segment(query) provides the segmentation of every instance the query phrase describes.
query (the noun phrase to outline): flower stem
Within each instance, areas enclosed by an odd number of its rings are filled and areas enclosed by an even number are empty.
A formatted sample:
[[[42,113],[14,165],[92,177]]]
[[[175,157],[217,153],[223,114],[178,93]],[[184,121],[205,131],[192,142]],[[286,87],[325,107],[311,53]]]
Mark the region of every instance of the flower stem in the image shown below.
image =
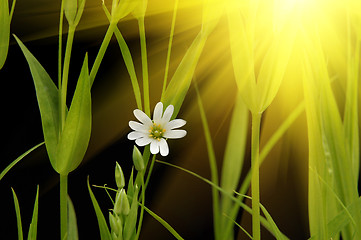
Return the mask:
[[[141,185],[142,191],[142,195],[141,199],[142,203],[140,204],[141,206],[141,210],[139,218],[138,227],[136,236],[135,240],[139,239],[140,234],[142,225],[143,217],[144,213],[145,199],[145,192],[144,175],[144,171],[143,171],[139,173],[143,176],[141,178],[142,187]]]
[[[68,176],[67,174],[65,175],[60,174],[60,226],[61,236],[61,240],[65,240],[67,237],[67,232],[68,224],[67,219],[68,221],[67,213],[68,211],[67,206],[67,202]]]
[[[71,25],[69,27],[67,41],[64,60],[63,72],[62,77],[60,97],[61,101],[60,100],[61,108],[61,127],[61,132],[65,124],[66,112],[66,106],[67,90],[68,80],[70,61],[72,48],[74,37],[75,30],[75,26]]]
[[[143,82],[144,102],[144,106],[145,112],[149,117],[150,115],[150,105],[149,90],[148,71],[147,55],[146,42],[145,30],[144,21],[144,17],[142,17],[138,19],[139,30],[140,38],[141,54],[142,66]]]
[[[152,174],[153,169],[155,161],[156,155],[154,154],[152,158],[148,172],[147,178],[145,184],[145,190],[149,182],[151,174]]]
[[[172,45],[174,33],[176,17],[177,13],[178,5],[179,0],[176,0],[175,3],[173,13],[173,15],[171,27],[170,36],[168,45],[168,49],[166,61],[164,78],[163,83],[162,93],[161,98],[162,100],[166,89],[167,81],[169,69],[170,58]]]
[[[261,235],[260,228],[260,204],[259,181],[259,144],[260,126],[261,118],[262,114],[257,112],[258,113],[252,113],[252,128],[251,151],[251,165],[252,179],[251,183],[252,201],[252,225],[253,239],[260,240]]]
[[[96,75],[98,71],[102,60],[105,54],[107,48],[110,42],[111,38],[113,34],[117,23],[115,22],[111,22],[109,26],[105,36],[99,50],[90,73],[90,85],[92,86],[95,79]]]

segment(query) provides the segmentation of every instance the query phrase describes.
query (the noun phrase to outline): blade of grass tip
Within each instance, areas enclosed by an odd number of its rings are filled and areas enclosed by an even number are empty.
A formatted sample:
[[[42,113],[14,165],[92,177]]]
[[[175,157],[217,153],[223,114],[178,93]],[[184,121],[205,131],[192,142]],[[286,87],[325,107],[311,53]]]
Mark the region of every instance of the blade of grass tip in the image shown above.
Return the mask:
[[[120,31],[118,27],[116,25],[114,32],[125,63],[126,67],[130,77],[134,94],[136,99],[137,107],[138,109],[142,110],[141,94],[139,85],[135,71],[134,63],[129,49],[127,44],[126,44],[125,40]],[[111,16],[103,1],[102,7],[109,21],[110,23],[111,21]]]
[[[72,202],[69,196],[68,196],[67,200],[68,204],[68,235],[67,240],[78,240],[78,232],[77,223],[76,214],[73,203]]]
[[[164,226],[176,239],[180,240],[184,240],[176,231],[175,229],[171,227],[168,223],[159,216],[152,211],[148,208],[144,206],[143,206],[145,211],[150,215],[156,220]]]
[[[94,195],[91,189],[89,182],[89,178],[88,176],[87,181],[88,189],[91,199],[95,212],[97,217],[99,229],[101,240],[111,240],[112,238],[107,224],[104,216]]]
[[[172,44],[174,35],[175,24],[177,12],[179,0],[175,0],[175,4],[174,5],[172,21],[171,26],[170,35],[168,45],[167,57],[166,59],[165,70],[162,92],[161,97],[162,99],[166,89],[168,75],[169,69],[170,60]]]
[[[17,221],[18,234],[18,238],[19,240],[23,240],[23,234],[21,218],[19,202],[18,203],[18,199],[15,192],[13,188],[11,188],[12,190],[14,201],[15,208]]]
[[[0,181],[8,172],[9,171],[19,162],[25,157],[33,151],[44,144],[46,142],[42,142],[33,147],[21,155],[8,165],[0,174]]]
[[[158,160],[156,160],[156,162],[173,167],[180,170],[185,172],[203,181],[211,186],[215,189],[222,193],[226,196],[233,200],[235,202],[247,212],[251,214],[252,214],[252,209],[237,198],[230,194],[226,191],[211,181],[193,172],[173,164],[166,162]],[[266,219],[262,216],[260,216],[261,223],[268,231],[274,235],[273,229],[267,219]],[[235,192],[238,195],[240,195],[249,199],[253,199],[251,197]],[[284,239],[288,239],[285,235],[281,233]]]
[[[39,189],[39,184],[37,187],[37,191],[35,200],[34,207],[31,224],[30,225],[28,233],[28,240],[36,240],[37,238],[37,234],[38,216],[38,207]]]
[[[198,88],[197,84],[194,80],[194,85],[196,90],[197,96],[198,106],[199,106],[202,123],[206,142],[211,172],[211,178],[213,183],[217,185],[218,185],[219,180],[218,179],[218,173],[216,159],[210,132],[206,116],[203,105]],[[219,197],[218,193],[216,189],[212,188],[213,208],[214,225],[214,229],[215,239],[221,239],[220,230],[220,223],[221,223],[219,218],[220,212],[219,207]]]

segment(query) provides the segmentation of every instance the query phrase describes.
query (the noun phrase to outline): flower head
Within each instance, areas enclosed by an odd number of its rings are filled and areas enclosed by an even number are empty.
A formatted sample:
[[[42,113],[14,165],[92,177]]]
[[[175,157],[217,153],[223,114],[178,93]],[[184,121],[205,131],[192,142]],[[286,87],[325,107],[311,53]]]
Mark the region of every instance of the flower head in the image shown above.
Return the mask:
[[[169,152],[168,143],[167,145],[166,139],[175,139],[184,137],[186,134],[186,130],[177,130],[175,129],[185,125],[187,121],[180,119],[175,119],[170,121],[174,111],[174,105],[169,105],[165,110],[163,114],[163,104],[160,102],[158,102],[155,107],[153,115],[153,121],[142,111],[136,108],[133,112],[135,116],[141,123],[133,121],[129,121],[129,126],[133,131],[128,134],[128,140],[135,140],[135,143],[139,146],[144,146],[150,144],[150,150],[152,154],[156,154],[160,152],[161,156],[167,156]]]

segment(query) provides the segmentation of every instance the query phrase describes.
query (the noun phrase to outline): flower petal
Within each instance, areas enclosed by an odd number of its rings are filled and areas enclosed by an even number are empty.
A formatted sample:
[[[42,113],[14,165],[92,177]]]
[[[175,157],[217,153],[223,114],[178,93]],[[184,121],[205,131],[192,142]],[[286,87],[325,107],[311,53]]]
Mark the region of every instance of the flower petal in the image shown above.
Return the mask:
[[[144,125],[140,123],[133,121],[129,121],[129,127],[133,130],[140,132],[148,133],[149,129],[149,127],[147,127]]]
[[[164,112],[162,119],[163,124],[165,124],[169,122],[172,116],[174,111],[174,107],[173,105],[169,105]]]
[[[135,109],[133,112],[135,117],[146,126],[150,126],[152,123],[151,119],[142,111],[138,109]]]
[[[170,130],[172,129],[181,127],[185,125],[186,123],[186,121],[182,119],[177,119],[173,120],[166,124],[165,127],[166,130]]]
[[[133,131],[129,133],[127,137],[128,137],[129,140],[137,140],[135,139],[147,137],[147,134],[145,133],[140,132],[136,131]]]
[[[143,138],[139,138],[135,140],[135,143],[139,146],[144,146],[149,144],[150,142],[151,144],[152,139],[148,137],[141,137]]]
[[[153,139],[151,139],[150,148],[150,150],[152,154],[156,154],[159,153],[159,143],[161,143],[157,140]]]
[[[168,130],[170,131],[166,131],[163,136],[165,138],[175,139],[184,137],[187,133],[185,130]]]
[[[159,144],[160,150],[160,154],[163,156],[167,156],[169,154],[169,150],[168,145],[165,139],[163,138],[161,139],[160,140]]]
[[[163,110],[163,106],[162,102],[158,102],[155,107],[153,115],[153,121],[158,123],[162,116]]]

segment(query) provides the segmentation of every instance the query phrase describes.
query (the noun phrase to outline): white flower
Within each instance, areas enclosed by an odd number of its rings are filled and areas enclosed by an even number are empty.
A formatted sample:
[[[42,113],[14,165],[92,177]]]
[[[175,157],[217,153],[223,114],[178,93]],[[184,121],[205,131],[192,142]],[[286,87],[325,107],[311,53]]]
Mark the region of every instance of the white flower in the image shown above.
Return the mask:
[[[153,121],[142,111],[136,108],[133,112],[135,116],[141,123],[133,121],[129,121],[129,126],[133,131],[128,134],[128,140],[135,140],[135,143],[139,146],[144,146],[150,144],[150,150],[152,154],[156,154],[160,152],[161,156],[167,156],[169,152],[168,143],[167,145],[166,139],[174,139],[181,138],[185,136],[187,132],[184,130],[174,130],[177,128],[184,126],[186,123],[186,121],[181,119],[175,119],[170,121],[174,111],[174,105],[169,105],[166,109],[163,115],[163,104],[160,102],[158,102],[155,107],[153,115]]]

